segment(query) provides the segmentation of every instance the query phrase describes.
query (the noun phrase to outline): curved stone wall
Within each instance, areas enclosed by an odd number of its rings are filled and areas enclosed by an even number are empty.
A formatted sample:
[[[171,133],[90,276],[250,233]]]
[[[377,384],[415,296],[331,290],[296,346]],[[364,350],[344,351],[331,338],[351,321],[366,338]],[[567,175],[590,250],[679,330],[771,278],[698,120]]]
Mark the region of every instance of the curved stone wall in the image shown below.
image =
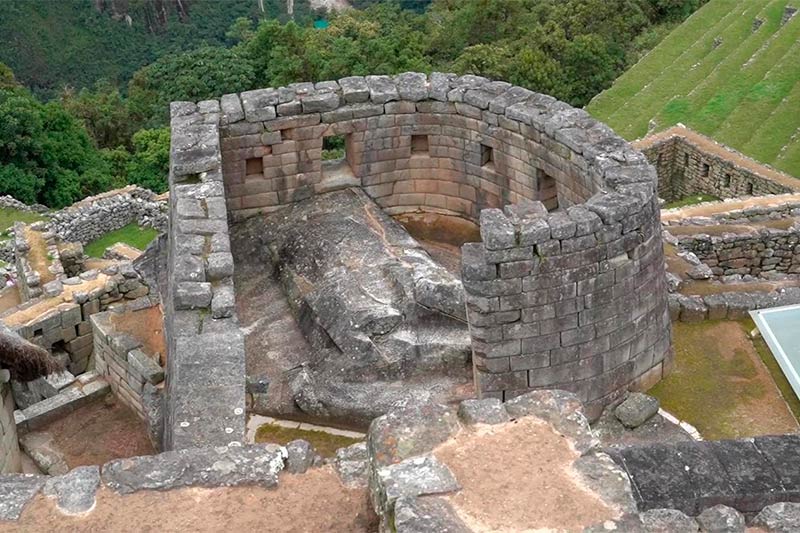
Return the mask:
[[[557,387],[574,391],[588,404],[590,414],[632,387],[641,387],[657,381],[669,365],[670,335],[655,172],[643,155],[584,111],[520,87],[475,76],[407,73],[394,76],[349,77],[338,81],[297,84],[224,96],[218,101],[199,102],[197,109],[218,124],[227,207],[234,218],[267,212],[315,194],[343,187],[360,186],[392,215],[423,210],[455,215],[480,223],[483,242],[464,246],[463,274],[473,346],[476,381],[481,395],[508,399],[531,389]],[[323,161],[327,137],[335,136],[345,148],[343,160],[336,162]]]

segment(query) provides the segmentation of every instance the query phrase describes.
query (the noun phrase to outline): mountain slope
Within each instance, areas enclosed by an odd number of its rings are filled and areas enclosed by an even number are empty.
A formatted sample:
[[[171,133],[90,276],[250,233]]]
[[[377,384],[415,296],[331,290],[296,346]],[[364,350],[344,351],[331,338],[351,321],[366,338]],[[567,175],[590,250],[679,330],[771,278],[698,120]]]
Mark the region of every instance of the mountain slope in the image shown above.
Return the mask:
[[[711,0],[676,29],[637,64],[616,80],[611,88],[594,98],[587,107],[588,111],[628,139],[640,138],[653,129],[660,131],[680,122],[765,163],[800,177],[800,13],[785,21],[784,10],[791,0]]]

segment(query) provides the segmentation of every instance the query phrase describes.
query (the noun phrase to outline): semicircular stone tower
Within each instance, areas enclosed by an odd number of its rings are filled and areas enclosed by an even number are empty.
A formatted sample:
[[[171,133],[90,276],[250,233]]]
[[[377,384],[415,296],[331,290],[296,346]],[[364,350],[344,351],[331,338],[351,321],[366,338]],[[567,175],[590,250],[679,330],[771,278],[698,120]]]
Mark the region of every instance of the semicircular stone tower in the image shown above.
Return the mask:
[[[173,103],[172,185],[222,180],[227,214],[235,219],[267,212],[336,188],[360,187],[391,216],[420,211],[459,216],[480,225],[481,242],[463,246],[462,273],[472,345],[475,382],[480,395],[506,400],[535,388],[559,388],[577,392],[593,415],[631,388],[643,388],[659,380],[668,367],[672,351],[655,171],[642,154],[586,112],[549,97],[506,83],[468,75],[406,73],[395,76],[368,76],[250,91],[192,105]],[[338,150],[343,157],[335,163],[323,161],[323,150]],[[187,308],[176,298],[175,309]]]

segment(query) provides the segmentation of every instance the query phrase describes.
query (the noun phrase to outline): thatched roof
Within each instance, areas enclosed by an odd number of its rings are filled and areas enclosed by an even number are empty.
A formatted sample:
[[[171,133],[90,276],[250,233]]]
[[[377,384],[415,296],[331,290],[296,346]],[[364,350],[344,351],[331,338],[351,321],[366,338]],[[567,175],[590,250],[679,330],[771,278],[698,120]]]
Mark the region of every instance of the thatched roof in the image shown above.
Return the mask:
[[[0,367],[9,369],[13,378],[19,381],[30,381],[62,369],[58,362],[52,357],[48,351],[24,339],[4,325],[0,324]]]

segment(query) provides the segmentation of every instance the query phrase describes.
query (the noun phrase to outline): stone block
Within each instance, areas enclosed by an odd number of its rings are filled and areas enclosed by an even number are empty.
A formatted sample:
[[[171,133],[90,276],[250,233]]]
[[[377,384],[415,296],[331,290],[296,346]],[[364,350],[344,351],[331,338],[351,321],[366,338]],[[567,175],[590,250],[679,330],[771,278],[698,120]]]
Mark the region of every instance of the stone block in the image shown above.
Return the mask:
[[[212,297],[212,287],[210,283],[179,282],[175,289],[174,300],[176,309],[198,309],[207,308],[211,305]]]
[[[164,380],[164,371],[156,361],[139,349],[134,349],[127,353],[127,362],[129,366],[129,371],[134,373],[142,378],[143,380],[155,385]]]
[[[278,94],[277,90],[269,88],[243,92],[240,96],[245,117],[248,122],[257,122],[271,120],[277,117],[275,106],[278,102]]]
[[[500,424],[509,421],[509,416],[500,400],[489,398],[480,400],[472,399],[462,401],[459,406],[458,415],[462,422],[467,425],[482,424]]]

